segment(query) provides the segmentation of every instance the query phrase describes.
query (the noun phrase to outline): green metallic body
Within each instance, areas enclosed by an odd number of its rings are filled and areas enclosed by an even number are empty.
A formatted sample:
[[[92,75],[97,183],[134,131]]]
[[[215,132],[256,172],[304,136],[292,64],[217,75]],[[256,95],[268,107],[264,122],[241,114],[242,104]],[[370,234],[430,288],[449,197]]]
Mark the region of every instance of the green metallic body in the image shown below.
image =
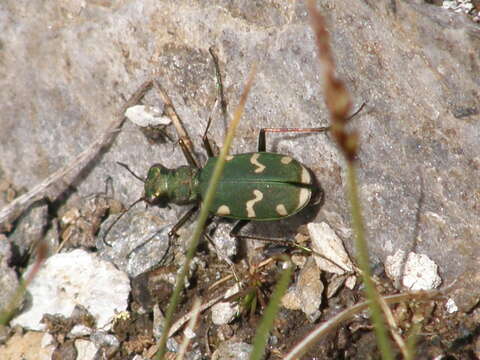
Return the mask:
[[[223,173],[218,185],[217,192],[210,211],[215,215],[229,218],[259,221],[277,220],[295,214],[304,208],[311,201],[313,185],[309,171],[300,163],[291,157],[275,153],[263,152],[257,152],[228,156],[225,165]],[[218,157],[211,157],[202,169],[197,169],[185,166],[173,170],[167,169],[160,165],[153,165],[149,171],[145,185],[145,196],[148,202],[164,206],[168,203],[184,204],[200,202],[206,193],[210,178]]]
[[[231,156],[226,161],[223,173],[218,185],[217,192],[212,204],[211,212],[220,216],[238,219],[247,219],[257,221],[275,220],[295,214],[306,206],[309,202],[312,194],[311,187],[312,183],[310,175],[307,169],[297,161],[287,156],[275,153],[262,152],[260,153],[248,153]],[[206,194],[208,183],[218,158],[214,157],[208,160],[204,168],[199,171],[199,191],[201,199]]]
[[[149,169],[145,183],[145,198],[148,203],[157,205],[164,208],[169,203],[174,203],[180,205],[184,205],[198,202],[198,169],[188,166],[182,166],[176,169],[168,169],[159,164],[155,164]]]

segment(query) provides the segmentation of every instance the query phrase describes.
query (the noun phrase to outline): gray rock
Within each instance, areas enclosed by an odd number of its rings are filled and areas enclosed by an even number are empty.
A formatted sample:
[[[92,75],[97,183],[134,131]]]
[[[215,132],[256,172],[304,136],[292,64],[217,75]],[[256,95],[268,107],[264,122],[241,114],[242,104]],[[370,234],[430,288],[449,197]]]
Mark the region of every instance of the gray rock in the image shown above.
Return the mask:
[[[211,310],[212,322],[216,325],[220,325],[227,324],[234,320],[238,315],[240,311],[240,307],[237,302],[220,302],[212,306]],[[224,298],[227,298],[239,292],[239,286],[236,284],[225,292]]]
[[[238,342],[224,342],[219,345],[218,349],[214,352],[212,356],[212,360],[245,360],[249,358],[252,350],[252,346],[250,344]]]
[[[68,253],[62,253],[52,256],[46,261],[29,286],[28,291],[31,302],[26,309],[11,321],[12,326],[19,325],[30,330],[43,330],[46,326],[40,322],[44,314],[56,314],[69,317],[76,305],[83,305],[94,317],[98,328],[108,329],[111,321],[118,312],[124,311],[127,307],[130,288],[129,280],[126,274],[114,268],[112,264],[82,250],[78,249]]]
[[[77,352],[77,360],[86,360],[93,359],[98,350],[98,349],[95,345],[95,344],[88,340],[82,339],[78,339],[76,340],[75,341],[75,345]]]
[[[94,333],[90,336],[90,340],[94,343],[97,348],[108,348],[109,350],[114,352],[120,345],[119,341],[116,336],[112,335],[105,331],[99,330]]]
[[[282,299],[282,305],[288,309],[295,310],[300,310],[304,312],[310,322],[315,322],[321,315],[320,306],[322,302],[322,295],[324,288],[324,286],[320,278],[321,272],[314,259],[309,257],[305,266],[301,270],[294,286],[292,286]]]
[[[258,72],[232,152],[255,151],[258,127],[297,127],[320,126],[329,123],[323,99],[319,66],[312,34],[303,2],[270,2],[258,7],[254,2],[139,0],[114,2],[52,3],[26,7],[15,0],[5,0],[0,13],[1,47],[0,106],[1,120],[0,145],[0,165],[17,188],[31,188],[78,154],[105,128],[123,102],[143,81],[153,76],[157,77],[168,91],[197,146],[216,95],[213,66],[207,48],[215,46],[220,62],[230,111],[235,106],[252,63],[258,62]],[[361,145],[358,164],[366,226],[373,264],[400,249],[426,254],[439,265],[446,285],[458,278],[455,300],[460,309],[468,309],[479,301],[474,290],[480,287],[480,276],[461,276],[477,273],[480,252],[478,192],[480,186],[479,113],[480,28],[466,16],[418,1],[372,1],[326,0],[319,4],[330,31],[339,76],[344,79],[352,94],[355,107],[366,101],[368,107],[351,122],[359,129]],[[141,195],[142,185],[115,164],[117,160],[128,164],[143,175],[154,161],[173,168],[185,163],[179,149],[170,143],[152,145],[133,124],[126,123],[113,145],[75,180],[78,193],[85,195],[99,190],[108,175],[113,177],[116,196],[125,203],[130,203]],[[325,191],[325,202],[320,213],[306,213],[293,220],[278,223],[272,228],[296,230],[292,224],[326,221],[327,213],[343,224],[349,224],[350,215],[345,193],[344,161],[329,135],[281,135],[268,136],[268,149],[295,156],[312,169]],[[220,144],[226,127],[217,112],[210,136]],[[182,211],[179,206],[161,212],[166,222],[174,222]],[[153,91],[146,99],[147,105],[158,105],[160,101]],[[352,254],[352,238],[344,238],[345,244]]]
[[[17,261],[29,255],[37,244],[39,240],[41,240],[45,234],[47,228],[48,216],[48,205],[44,202],[41,201],[36,203],[23,214],[11,235],[9,236],[9,240],[13,245],[15,249],[15,256],[19,258]]]
[[[150,212],[136,209],[133,209],[128,212],[109,230],[111,224],[117,219],[118,215],[112,216],[107,221],[102,224],[102,228],[98,236],[97,245],[101,257],[112,262],[120,269],[127,272],[129,276],[134,277],[158,265],[165,264],[170,244],[168,233],[171,228],[172,224],[165,224],[162,219]]]
[[[12,255],[11,250],[11,244],[7,240],[7,239],[4,235],[0,234],[0,289],[3,289],[0,292],[0,309],[6,309],[8,305],[10,305],[13,299],[14,294],[18,287],[19,283],[14,269],[10,268],[8,264],[10,260]],[[0,335],[0,339],[4,336]]]

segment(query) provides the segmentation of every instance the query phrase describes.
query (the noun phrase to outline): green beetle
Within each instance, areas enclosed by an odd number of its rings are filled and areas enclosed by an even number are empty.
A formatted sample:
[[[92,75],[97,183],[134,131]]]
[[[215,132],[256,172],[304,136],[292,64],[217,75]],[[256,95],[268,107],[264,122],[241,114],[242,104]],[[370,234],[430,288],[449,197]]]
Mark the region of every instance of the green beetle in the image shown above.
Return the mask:
[[[247,153],[228,156],[210,210],[211,215],[239,220],[229,234],[234,236],[248,238],[261,238],[238,235],[239,229],[249,221],[270,221],[279,220],[294,215],[316,200],[320,200],[323,193],[310,172],[303,164],[289,156],[266,151],[266,132],[278,132],[315,133],[328,131],[329,127],[317,128],[262,128],[259,134],[257,152]],[[211,119],[210,117],[203,138],[203,143],[209,159],[203,168],[199,166],[191,147],[191,143],[182,125],[176,125],[180,138],[179,143],[190,166],[181,166],[175,169],[169,169],[160,164],[151,165],[145,180],[138,176],[125,164],[119,163],[138,179],[144,182],[144,196],[131,204],[129,208],[141,201],[164,208],[170,203],[181,205],[194,204],[192,208],[182,216],[169,232],[170,236],[174,235],[177,231],[198,208],[205,196],[218,158],[215,156],[207,136]],[[146,91],[154,85],[164,103],[164,111],[174,123],[182,124],[168,95],[157,82],[149,82],[141,88]],[[226,104],[224,99],[222,82],[217,60],[212,50],[210,50],[215,66],[219,92],[224,118],[227,119]],[[120,218],[122,214],[110,225],[103,238]],[[365,104],[361,106],[349,119],[356,115]],[[241,96],[246,98],[248,90]]]
[[[277,132],[316,133],[328,131],[329,127],[317,128],[262,128],[259,134],[257,152],[229,155],[226,159],[225,165],[210,211],[212,215],[239,220],[229,234],[234,236],[248,238],[258,238],[247,236],[239,236],[238,232],[248,221],[270,221],[279,220],[294,215],[316,200],[320,200],[323,193],[310,172],[303,164],[289,156],[266,151],[266,132]],[[177,231],[197,209],[205,196],[217,160],[207,136],[210,118],[203,139],[203,144],[209,158],[204,167],[199,166],[194,154],[181,138],[179,143],[190,166],[181,166],[175,169],[169,169],[160,164],[151,165],[145,180],[139,177],[129,169],[127,165],[119,163],[144,183],[144,196],[129,207],[142,200],[150,204],[165,208],[170,203],[181,205],[194,204],[192,208],[182,216],[169,232],[170,236],[174,235]],[[172,102],[158,83],[157,88],[165,105],[165,113],[180,122]],[[357,114],[365,104],[362,105],[349,119]]]
[[[279,220],[296,214],[310,204],[314,204],[322,199],[323,192],[308,169],[298,161],[289,156],[266,151],[266,132],[277,132],[316,133],[328,131],[329,127],[317,128],[261,128],[259,135],[257,152],[247,153],[228,156],[210,210],[211,215],[239,220],[230,232],[232,236],[247,238],[262,239],[257,237],[238,235],[239,230],[250,221],[270,221]],[[195,204],[192,208],[182,216],[169,232],[170,236],[174,235],[177,231],[198,208],[206,193],[217,160],[207,136],[210,120],[203,136],[203,144],[209,158],[204,167],[200,167],[192,152],[180,138],[179,143],[190,166],[181,166],[175,169],[169,169],[160,164],[151,166],[145,179],[138,177],[124,164],[119,163],[144,183],[144,195],[141,199],[149,204],[164,207],[171,203],[182,205]],[[172,104],[166,93],[161,93],[166,106],[172,107],[171,115],[177,116]],[[348,118],[350,119],[360,112],[364,104]]]
[[[270,221],[282,219],[296,214],[308,205],[321,194],[321,188],[317,186],[311,173],[303,164],[289,156],[265,151],[266,146],[265,132],[325,132],[329,127],[320,128],[265,128],[260,131],[258,142],[258,152],[230,155],[226,159],[225,166],[210,211],[212,215],[240,220],[232,229],[231,234],[236,236],[241,227],[249,221]],[[217,160],[205,133],[203,140],[209,159],[203,168],[197,167],[194,161],[189,160],[189,166],[182,166],[176,169],[169,169],[159,164],[155,164],[149,169],[145,183],[143,200],[150,204],[164,207],[171,203],[180,205],[195,204],[193,208],[183,216],[170,232],[172,236],[178,229],[198,207],[204,197]],[[190,152],[183,145],[184,154]]]
[[[291,157],[275,153],[265,152],[257,152],[228,156],[224,168],[210,212],[218,216],[242,220],[268,221],[275,220],[293,215],[303,209],[312,199],[313,185],[312,177],[308,169]],[[211,157],[203,168],[199,169],[189,166],[185,166],[171,170],[157,164],[150,168],[145,184],[145,198],[148,203],[163,206],[169,203],[182,205],[200,202],[206,193],[208,185],[218,157]]]

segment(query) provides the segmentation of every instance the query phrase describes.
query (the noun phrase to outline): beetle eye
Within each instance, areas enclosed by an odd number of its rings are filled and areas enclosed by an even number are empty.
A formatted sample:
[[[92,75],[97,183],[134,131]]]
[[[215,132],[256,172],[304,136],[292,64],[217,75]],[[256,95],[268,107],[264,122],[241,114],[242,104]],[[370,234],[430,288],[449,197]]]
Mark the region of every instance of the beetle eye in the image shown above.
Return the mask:
[[[168,199],[167,199],[163,196],[164,197],[160,196],[160,197],[153,196],[151,197],[146,197],[146,200],[145,200],[148,204],[153,206],[157,206],[161,208],[164,208],[168,206]]]

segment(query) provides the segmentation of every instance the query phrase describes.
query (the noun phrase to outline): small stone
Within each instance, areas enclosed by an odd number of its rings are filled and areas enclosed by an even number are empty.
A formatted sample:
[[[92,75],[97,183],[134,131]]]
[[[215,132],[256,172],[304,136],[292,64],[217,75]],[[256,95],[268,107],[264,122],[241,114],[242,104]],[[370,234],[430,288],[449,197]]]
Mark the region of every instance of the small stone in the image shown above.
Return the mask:
[[[401,276],[401,281],[402,285],[410,290],[430,290],[438,287],[441,283],[441,279],[438,274],[438,266],[426,255],[410,252],[406,258],[404,267],[402,265],[405,253],[401,250],[399,250],[392,256],[388,256],[385,263],[385,269],[386,273],[392,280],[397,281]]]
[[[128,108],[125,112],[125,116],[132,122],[141,127],[152,127],[162,125],[168,125],[172,122],[169,117],[163,115],[162,111],[158,108],[154,106],[136,105]]]
[[[253,348],[250,344],[239,342],[233,343],[235,342],[225,342],[220,344],[217,350],[212,354],[212,360],[245,360],[249,359],[251,352]]]
[[[38,201],[29,208],[27,212],[23,214],[13,232],[9,237],[9,241],[13,244],[16,249],[16,256],[21,257],[27,256],[33,247],[43,238],[45,230],[48,224],[48,206],[45,201]]]
[[[31,297],[31,306],[11,321],[13,325],[18,325],[33,330],[43,330],[46,326],[40,322],[44,314],[54,314],[69,317],[72,313],[76,305],[83,305],[95,318],[97,327],[106,329],[110,327],[110,322],[117,312],[123,311],[127,308],[130,289],[130,283],[126,274],[116,269],[113,264],[100,259],[95,255],[79,249],[68,253],[61,253],[48,258],[29,286],[28,290]],[[26,272],[32,271],[31,266]]]
[[[136,209],[131,209],[109,230],[110,226],[117,218],[117,216],[110,216],[106,221],[102,223],[97,242],[100,257],[108,260],[112,262],[120,269],[127,272],[129,276],[134,277],[139,275],[166,261],[170,245],[168,233],[173,225],[167,223],[162,219],[148,211]],[[104,237],[111,246],[107,246],[103,241]]]
[[[211,310],[212,318],[212,322],[217,325],[227,324],[234,320],[239,313],[240,309],[238,303],[234,302],[220,302],[212,306]],[[227,298],[239,291],[239,285],[235,285],[227,290],[225,294],[225,298]]]
[[[347,272],[353,272],[354,268],[349,256],[344,247],[342,241],[326,222],[320,223],[309,223],[307,226],[311,237],[313,250],[321,256],[316,255],[314,254],[315,261],[320,269],[328,272],[341,275]]]
[[[347,276],[345,275],[334,275],[330,280],[327,285],[327,299],[329,299],[335,295],[341,286],[345,283]]]
[[[290,310],[297,310],[301,309],[301,302],[295,291],[289,291],[283,296],[282,301],[282,306]]]
[[[348,276],[345,282],[345,286],[350,289],[353,290],[356,284],[357,280],[356,276],[354,275]]]
[[[219,223],[216,227],[215,232],[215,236],[213,237],[213,241],[215,246],[215,250],[220,258],[226,258],[230,259],[237,255],[237,242],[235,237],[230,236],[231,225],[226,223]]]
[[[25,333],[17,332],[10,337],[5,344],[0,345],[0,359],[4,360],[11,359],[24,359],[47,360],[52,360],[56,345],[50,344],[50,337],[45,337],[45,334],[40,332],[27,332]]]
[[[99,348],[101,347],[118,348],[120,344],[118,338],[115,336],[106,332],[107,331],[95,331],[90,337],[91,341]]]
[[[0,289],[2,289],[0,292],[0,309],[5,309],[9,305],[14,294],[19,284],[16,273],[15,273],[14,269],[10,268],[9,263],[11,259],[12,253],[11,249],[11,245],[7,239],[3,234],[0,234]]]
[[[77,356],[76,360],[87,360],[94,359],[98,349],[93,342],[83,339],[77,339],[74,343],[75,347],[77,351]]]
[[[446,308],[447,312],[451,314],[454,313],[458,311],[458,308],[454,300],[450,298],[446,303]]]
[[[55,344],[55,338],[49,333],[45,333],[43,337],[42,336],[41,345],[42,348],[46,348],[49,346],[54,346]]]
[[[391,280],[396,281],[400,277],[402,269],[402,263],[405,259],[405,252],[402,250],[398,250],[394,255],[390,255],[386,257],[385,264],[385,270],[386,274]]]
[[[282,305],[289,309],[295,310],[299,309],[303,311],[309,320],[309,321],[313,322],[318,319],[321,314],[319,309],[322,301],[322,295],[324,288],[324,286],[320,278],[320,269],[316,266],[315,261],[311,258],[309,258],[304,268],[301,270],[294,288],[293,286],[282,299]]]
[[[89,336],[92,332],[92,329],[89,327],[82,324],[77,324],[71,329],[68,335],[72,338],[77,338],[85,336]]]

